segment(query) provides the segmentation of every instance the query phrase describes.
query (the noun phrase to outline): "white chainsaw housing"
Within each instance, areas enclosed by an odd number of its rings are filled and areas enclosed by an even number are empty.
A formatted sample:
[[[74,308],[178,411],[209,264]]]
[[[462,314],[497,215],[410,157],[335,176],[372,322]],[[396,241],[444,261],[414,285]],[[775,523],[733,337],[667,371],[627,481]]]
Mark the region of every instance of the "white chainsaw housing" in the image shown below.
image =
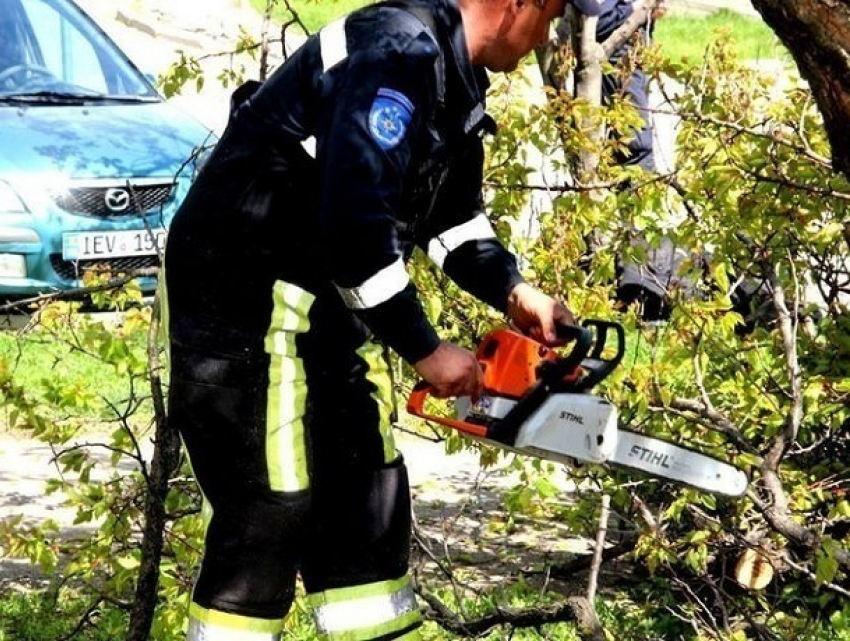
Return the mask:
[[[523,451],[568,463],[576,460],[599,463],[609,460],[615,454],[617,443],[617,411],[615,407],[603,399],[588,394],[560,393],[551,396],[531,415],[518,432],[514,446]]]
[[[617,448],[617,409],[602,398],[583,393],[557,393],[549,397],[523,424],[517,434],[513,449],[572,465],[576,461],[601,463],[611,459]],[[470,421],[501,419],[516,405],[516,401],[507,398],[484,395],[476,404],[471,406],[469,397],[458,397],[456,405],[458,419]]]
[[[486,439],[478,439],[509,450],[572,465],[577,462],[610,463],[627,467],[656,476],[681,482],[712,492],[734,496],[741,496],[747,490],[748,480],[744,473],[729,464],[672,443],[617,428],[617,409],[604,399],[585,393],[555,393],[550,396],[522,423],[512,446]],[[471,404],[469,396],[456,399],[457,418],[464,421],[482,424],[503,419],[518,401],[502,397],[484,395],[475,405]]]

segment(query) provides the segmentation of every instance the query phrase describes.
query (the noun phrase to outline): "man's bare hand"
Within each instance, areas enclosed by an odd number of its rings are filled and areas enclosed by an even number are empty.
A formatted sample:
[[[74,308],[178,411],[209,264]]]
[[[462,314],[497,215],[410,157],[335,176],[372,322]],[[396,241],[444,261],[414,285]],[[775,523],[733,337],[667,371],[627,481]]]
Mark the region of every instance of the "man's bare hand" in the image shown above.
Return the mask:
[[[416,362],[413,366],[417,372],[433,389],[433,396],[441,398],[463,396],[471,396],[473,401],[477,401],[483,390],[483,372],[474,354],[470,351],[445,341],[440,344],[438,348],[428,356]]]
[[[526,283],[521,283],[512,290],[508,298],[507,315],[516,328],[537,340],[549,346],[555,346],[563,344],[565,340],[559,339],[556,328],[559,325],[575,325],[575,319],[571,311],[562,303]]]

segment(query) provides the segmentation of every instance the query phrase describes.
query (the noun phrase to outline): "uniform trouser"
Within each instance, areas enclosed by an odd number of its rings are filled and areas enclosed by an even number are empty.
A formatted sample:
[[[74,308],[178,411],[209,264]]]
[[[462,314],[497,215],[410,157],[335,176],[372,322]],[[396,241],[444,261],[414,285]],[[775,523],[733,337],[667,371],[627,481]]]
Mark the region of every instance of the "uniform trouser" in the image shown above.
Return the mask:
[[[670,310],[666,303],[667,287],[674,276],[672,263],[679,253],[666,238],[661,248],[653,250],[639,233],[633,233],[629,243],[634,247],[640,247],[648,253],[648,259],[645,264],[629,261],[620,261],[616,300],[628,305],[638,301],[640,317],[645,320],[659,320],[668,316]],[[602,79],[603,98],[607,103],[613,95],[623,93],[638,111],[643,124],[628,137],[626,150],[615,154],[617,162],[625,166],[637,165],[651,174],[656,171],[651,114],[649,108],[648,81],[642,69],[636,67],[628,78],[623,79],[617,74],[605,74]],[[609,61],[616,66],[620,55],[627,55],[624,51]]]
[[[294,600],[296,575],[300,573],[322,639],[417,639],[420,616],[407,576],[410,528],[410,498],[405,466],[393,443],[390,429],[393,409],[390,373],[383,352],[335,295],[314,296],[293,285],[276,282],[273,309],[263,353],[244,358],[215,357],[171,341],[170,419],[181,433],[209,512],[204,555],[191,600],[188,641],[274,641],[281,638],[283,619]]]

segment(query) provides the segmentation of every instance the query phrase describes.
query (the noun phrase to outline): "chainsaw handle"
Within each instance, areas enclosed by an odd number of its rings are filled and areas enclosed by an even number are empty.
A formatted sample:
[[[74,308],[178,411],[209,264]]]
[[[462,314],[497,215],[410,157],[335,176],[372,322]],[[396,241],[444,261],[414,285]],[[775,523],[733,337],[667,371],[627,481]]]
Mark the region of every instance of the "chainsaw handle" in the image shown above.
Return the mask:
[[[538,374],[541,380],[556,389],[563,389],[565,385],[572,391],[585,391],[590,389],[609,375],[620,364],[625,352],[625,333],[623,327],[618,323],[596,319],[588,319],[583,321],[581,326],[571,325],[557,325],[558,337],[576,341],[568,355],[553,361],[542,362]],[[611,358],[603,358],[603,352],[607,346],[612,331],[616,342],[616,352]],[[576,372],[580,372],[580,376],[576,379]]]
[[[618,366],[625,354],[625,333],[623,327],[618,323],[596,319],[590,319],[583,322],[583,327],[595,329],[595,340],[591,351],[581,364],[582,368],[587,373],[581,382],[584,389],[589,389],[604,379]],[[613,356],[609,358],[603,358],[602,354],[609,341],[609,330],[614,332],[616,343],[616,350]]]
[[[587,343],[586,348],[589,349],[592,337],[586,328],[580,325],[556,324],[555,329],[558,338],[566,340],[574,340],[578,343]]]
[[[593,346],[593,333],[584,326],[558,324],[556,328],[557,336],[562,339],[576,341],[567,355],[550,363],[544,363],[539,372],[539,376],[552,382],[558,381],[575,373]]]
[[[425,400],[432,395],[434,390],[432,386],[425,381],[419,381],[414,387],[408,399],[406,407],[408,413],[443,425],[471,435],[483,438],[487,438],[489,429],[485,426],[473,424],[455,419],[429,414],[424,409]]]

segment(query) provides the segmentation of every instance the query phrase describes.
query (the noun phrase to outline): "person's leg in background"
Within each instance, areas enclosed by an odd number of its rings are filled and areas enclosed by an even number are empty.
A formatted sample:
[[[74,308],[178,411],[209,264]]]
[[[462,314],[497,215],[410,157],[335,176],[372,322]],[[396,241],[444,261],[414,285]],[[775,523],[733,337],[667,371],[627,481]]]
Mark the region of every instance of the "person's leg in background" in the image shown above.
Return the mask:
[[[669,318],[668,288],[683,257],[671,241],[665,237],[658,248],[650,248],[642,237],[631,231],[629,241],[633,247],[641,246],[647,254],[647,260],[644,264],[626,260],[620,261],[617,285],[615,296],[616,301],[625,306],[637,304],[640,317],[647,322]],[[654,154],[652,118],[649,108],[648,80],[641,67],[635,67],[624,83],[617,74],[606,74],[603,78],[603,96],[607,98],[618,93],[626,95],[638,111],[643,125],[634,131],[627,144],[627,150],[616,158],[622,166],[639,166],[645,171],[654,175],[657,171]]]

